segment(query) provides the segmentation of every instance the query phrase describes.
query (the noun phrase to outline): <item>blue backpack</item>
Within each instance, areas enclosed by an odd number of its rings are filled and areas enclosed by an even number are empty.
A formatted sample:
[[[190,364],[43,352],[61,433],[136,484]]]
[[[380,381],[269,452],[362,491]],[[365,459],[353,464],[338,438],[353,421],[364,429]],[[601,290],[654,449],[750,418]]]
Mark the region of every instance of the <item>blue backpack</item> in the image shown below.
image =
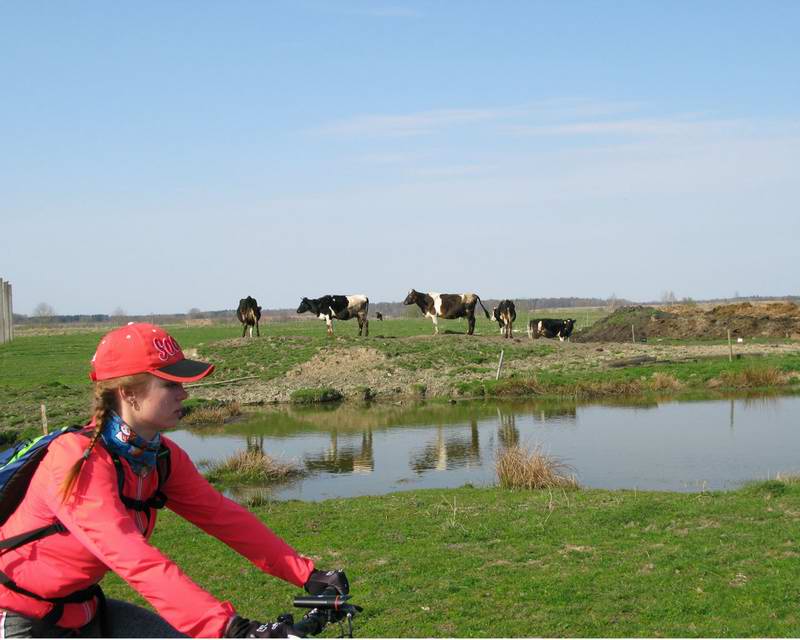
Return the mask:
[[[24,498],[34,473],[47,453],[49,445],[57,438],[66,433],[77,433],[89,437],[90,433],[85,426],[68,426],[20,443],[15,446],[0,453],[0,525],[4,524],[15,511]],[[145,512],[149,522],[151,509],[161,509],[166,503],[167,497],[160,489],[169,476],[170,468],[169,449],[162,444],[157,456],[158,485],[155,494],[146,500],[135,500],[123,495],[124,472],[120,458],[111,452],[117,474],[119,495],[127,508]],[[0,541],[0,554],[38,539],[67,530],[59,521],[55,523]]]

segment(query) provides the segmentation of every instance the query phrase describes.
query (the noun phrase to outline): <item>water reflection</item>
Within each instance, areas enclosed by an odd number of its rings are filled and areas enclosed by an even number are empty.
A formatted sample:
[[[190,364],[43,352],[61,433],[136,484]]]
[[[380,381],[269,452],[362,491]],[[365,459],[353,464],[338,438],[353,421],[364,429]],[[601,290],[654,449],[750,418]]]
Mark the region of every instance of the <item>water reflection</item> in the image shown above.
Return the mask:
[[[477,419],[471,417],[469,434],[453,433],[447,433],[441,424],[436,427],[436,440],[425,445],[421,451],[413,453],[410,458],[410,468],[419,475],[430,470],[442,471],[472,464],[477,464],[480,460],[480,439]]]
[[[498,429],[498,439],[502,446],[506,448],[510,448],[518,445],[520,441],[520,436],[519,431],[516,426],[516,417],[514,413],[510,412],[503,412],[498,406],[497,411],[498,420],[499,424]]]
[[[193,459],[221,460],[245,448],[299,464],[309,475],[289,487],[272,487],[266,491],[275,497],[305,499],[382,493],[408,488],[495,484],[494,463],[498,450],[516,445],[539,446],[575,469],[580,483],[591,487],[683,490],[732,488],[743,482],[797,471],[794,453],[800,439],[800,396],[752,397],[733,398],[603,403],[579,405],[573,402],[460,402],[454,405],[435,403],[411,405],[345,405],[321,408],[275,407],[234,424],[171,433]],[[236,493],[253,493],[253,488]]]
[[[352,441],[351,437],[344,438],[341,443],[338,429],[333,429],[330,434],[330,442],[324,451],[312,453],[304,456],[305,467],[310,471],[324,471],[335,474],[348,473],[354,473],[367,474],[373,472],[375,467],[373,449],[373,436],[372,429],[367,429],[361,432],[360,443]]]

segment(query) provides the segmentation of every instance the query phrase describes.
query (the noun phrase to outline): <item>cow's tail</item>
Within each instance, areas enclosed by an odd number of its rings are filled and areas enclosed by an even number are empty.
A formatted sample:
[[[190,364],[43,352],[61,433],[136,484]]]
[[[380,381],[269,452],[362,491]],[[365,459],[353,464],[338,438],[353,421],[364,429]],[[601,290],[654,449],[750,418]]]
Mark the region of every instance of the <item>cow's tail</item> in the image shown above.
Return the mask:
[[[491,318],[489,313],[482,303],[482,302],[480,298],[476,293],[476,298],[478,302],[484,311],[486,317],[487,319]]]

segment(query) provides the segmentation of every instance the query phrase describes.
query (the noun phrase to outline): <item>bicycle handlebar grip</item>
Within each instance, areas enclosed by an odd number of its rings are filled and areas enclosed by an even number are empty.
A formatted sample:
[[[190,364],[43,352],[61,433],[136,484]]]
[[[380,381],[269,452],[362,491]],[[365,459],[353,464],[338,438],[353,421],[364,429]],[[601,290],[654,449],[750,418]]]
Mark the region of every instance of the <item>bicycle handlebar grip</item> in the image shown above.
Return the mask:
[[[317,596],[303,596],[297,597],[292,601],[295,607],[307,608],[311,609],[316,608],[332,610],[338,610],[351,597],[348,595],[343,596],[337,595],[321,595]]]

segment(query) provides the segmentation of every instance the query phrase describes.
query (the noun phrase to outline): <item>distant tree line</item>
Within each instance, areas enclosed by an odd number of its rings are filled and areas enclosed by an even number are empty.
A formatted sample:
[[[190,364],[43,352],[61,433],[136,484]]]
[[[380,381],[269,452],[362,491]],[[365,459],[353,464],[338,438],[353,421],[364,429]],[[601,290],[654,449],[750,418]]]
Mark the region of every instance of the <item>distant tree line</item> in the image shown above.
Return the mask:
[[[123,309],[117,308],[110,314],[50,314],[53,308],[41,303],[32,315],[13,313],[14,325],[55,324],[101,324],[139,321],[169,324],[181,323],[190,320],[210,320],[214,322],[238,323],[234,309],[204,311],[194,307],[186,313],[160,314],[126,314]],[[518,313],[534,312],[539,309],[586,307],[619,307],[637,304],[655,305],[660,304],[687,304],[708,303],[725,304],[745,302],[788,302],[800,304],[800,296],[737,296],[733,298],[716,298],[696,301],[690,298],[683,298],[679,301],[671,290],[664,293],[659,301],[635,302],[613,295],[606,299],[577,297],[514,298]],[[416,317],[421,314],[416,306],[406,306],[399,302],[370,302],[370,316],[374,318],[378,311],[385,317]],[[294,308],[263,309],[262,318],[277,320],[300,320],[308,316],[297,316]],[[500,303],[498,299],[488,298],[482,300],[488,310]]]

